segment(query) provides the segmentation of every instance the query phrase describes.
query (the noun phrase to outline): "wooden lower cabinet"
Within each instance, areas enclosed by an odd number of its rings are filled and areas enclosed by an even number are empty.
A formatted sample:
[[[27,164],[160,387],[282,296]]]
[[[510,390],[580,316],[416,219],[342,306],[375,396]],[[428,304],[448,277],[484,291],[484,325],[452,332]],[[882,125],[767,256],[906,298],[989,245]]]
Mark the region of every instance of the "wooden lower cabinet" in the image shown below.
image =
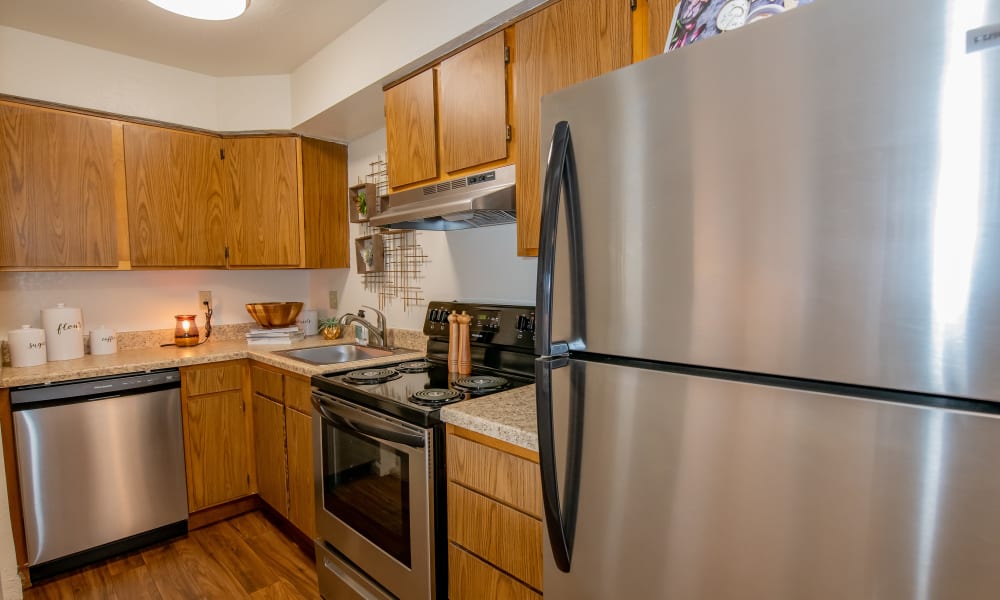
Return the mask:
[[[541,517],[541,495],[537,453],[450,425],[446,441],[448,485],[449,593],[451,600],[496,600],[540,598],[543,585],[542,560],[543,531]]]
[[[251,380],[254,408],[255,454],[259,495],[269,505],[309,537],[315,537],[315,506],[311,415],[307,413],[311,390],[308,378],[260,363],[251,363]]]
[[[254,392],[253,396],[254,448],[258,481],[258,495],[267,503],[284,516],[288,516],[287,470],[285,460],[285,427],[284,406]]]
[[[487,598],[499,600],[540,600],[542,595],[493,567],[488,563],[465,551],[453,543],[449,543],[448,553],[449,567],[449,599],[454,600],[481,600]]]
[[[182,388],[182,407],[189,508],[191,512],[249,495],[254,491],[254,472],[249,448],[250,426],[242,383],[244,378],[245,361],[240,360],[181,368]]]
[[[287,456],[289,511],[288,518],[297,527],[312,538],[316,537],[315,492],[314,480],[312,420],[311,416],[286,407],[285,414],[287,441]]]

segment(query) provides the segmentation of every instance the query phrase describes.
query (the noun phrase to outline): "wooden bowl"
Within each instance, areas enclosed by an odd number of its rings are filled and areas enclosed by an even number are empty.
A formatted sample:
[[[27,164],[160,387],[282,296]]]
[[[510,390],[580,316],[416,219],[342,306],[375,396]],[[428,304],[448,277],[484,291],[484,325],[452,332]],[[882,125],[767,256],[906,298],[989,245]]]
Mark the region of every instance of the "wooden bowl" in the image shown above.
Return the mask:
[[[264,328],[286,327],[293,325],[303,306],[303,302],[263,302],[261,303],[249,303],[245,305],[247,311],[254,320]]]

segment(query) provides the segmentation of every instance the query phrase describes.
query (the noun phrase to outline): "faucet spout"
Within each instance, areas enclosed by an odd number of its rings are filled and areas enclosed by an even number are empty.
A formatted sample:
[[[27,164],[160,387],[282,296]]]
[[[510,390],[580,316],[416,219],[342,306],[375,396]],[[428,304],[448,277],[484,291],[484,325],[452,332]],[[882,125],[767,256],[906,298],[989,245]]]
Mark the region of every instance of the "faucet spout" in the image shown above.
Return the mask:
[[[343,315],[339,321],[341,325],[345,327],[352,324],[357,324],[367,329],[375,347],[382,348],[387,348],[386,328],[385,317],[380,311],[371,307],[364,306],[363,308],[369,309],[375,312],[377,317],[377,325],[373,324],[365,319],[352,313],[347,313]]]

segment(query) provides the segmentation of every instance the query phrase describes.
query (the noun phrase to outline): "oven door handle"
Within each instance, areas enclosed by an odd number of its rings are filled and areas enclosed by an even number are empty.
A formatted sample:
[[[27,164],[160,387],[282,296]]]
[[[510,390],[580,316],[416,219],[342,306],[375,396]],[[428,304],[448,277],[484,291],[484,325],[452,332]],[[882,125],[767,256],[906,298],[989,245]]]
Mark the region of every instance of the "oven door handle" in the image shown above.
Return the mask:
[[[349,417],[339,413],[338,407],[330,404],[314,394],[311,398],[312,403],[322,418],[337,426],[350,430],[375,442],[387,441],[404,445],[413,448],[423,448],[426,444],[425,438],[422,434],[410,433],[390,429],[360,413]]]

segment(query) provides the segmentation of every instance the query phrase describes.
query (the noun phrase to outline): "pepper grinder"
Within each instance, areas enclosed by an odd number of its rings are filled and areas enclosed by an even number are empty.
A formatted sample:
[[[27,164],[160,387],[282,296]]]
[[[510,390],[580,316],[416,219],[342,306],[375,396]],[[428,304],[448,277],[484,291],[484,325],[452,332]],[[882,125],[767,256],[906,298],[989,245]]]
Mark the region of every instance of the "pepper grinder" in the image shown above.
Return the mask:
[[[448,373],[458,373],[459,351],[459,330],[458,317],[457,313],[453,309],[447,318],[449,325],[448,367]]]
[[[458,358],[458,373],[465,375],[471,374],[471,349],[470,326],[472,318],[465,310],[457,317],[459,331],[458,336],[459,341]]]

